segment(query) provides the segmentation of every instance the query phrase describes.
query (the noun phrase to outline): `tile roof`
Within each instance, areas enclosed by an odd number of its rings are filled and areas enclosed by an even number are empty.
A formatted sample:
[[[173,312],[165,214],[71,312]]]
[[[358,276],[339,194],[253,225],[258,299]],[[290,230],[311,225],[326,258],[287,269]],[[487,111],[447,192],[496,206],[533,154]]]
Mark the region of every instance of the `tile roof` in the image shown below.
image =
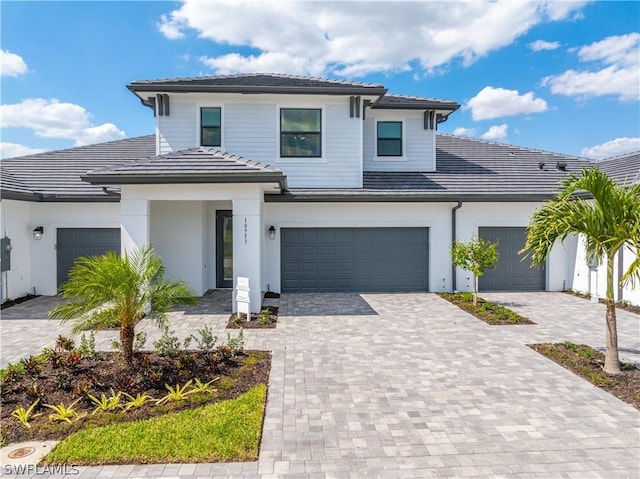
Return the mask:
[[[460,106],[457,102],[443,99],[438,99],[416,96],[410,96],[390,94],[386,94],[371,105],[373,109],[434,109],[457,110]]]
[[[0,160],[0,186],[2,190],[2,197],[8,197],[20,193],[30,193],[37,199],[56,199],[69,198],[78,200],[90,198],[101,198],[108,201],[109,197],[100,186],[95,186],[81,180],[81,175],[94,168],[125,163],[155,154],[155,134],[140,137],[78,147]]]
[[[315,190],[290,188],[289,198],[305,200],[353,197],[357,201],[384,199],[449,200],[485,201],[489,199],[520,201],[537,201],[552,197],[558,188],[558,180],[568,173],[577,173],[584,167],[592,167],[593,163],[586,159],[516,146],[442,134],[438,134],[436,140],[437,172],[382,172],[364,171],[363,189],[338,190],[334,189]],[[275,197],[269,200],[277,201]]]
[[[380,95],[386,93],[386,88],[380,84],[357,82],[351,81],[268,73],[254,73],[252,74],[245,74],[166,79],[134,81],[126,87],[133,92],[156,91],[193,91],[222,92],[244,92],[305,93],[367,94]]]
[[[168,183],[188,183],[259,182],[276,181],[284,185],[284,176],[281,171],[271,166],[256,162],[209,147],[198,147],[169,153],[164,155],[151,157],[105,168],[97,169],[87,172],[82,178],[94,184],[109,184]]]
[[[597,167],[608,174],[622,185],[629,185],[637,183],[640,183],[640,151],[603,159],[597,162]]]

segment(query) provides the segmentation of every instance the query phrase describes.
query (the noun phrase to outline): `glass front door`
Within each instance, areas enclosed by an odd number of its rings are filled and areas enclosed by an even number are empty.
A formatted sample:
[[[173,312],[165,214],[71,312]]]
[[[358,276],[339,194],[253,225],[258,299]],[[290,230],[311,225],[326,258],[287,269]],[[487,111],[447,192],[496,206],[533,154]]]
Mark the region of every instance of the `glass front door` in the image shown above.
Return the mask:
[[[233,236],[232,211],[228,210],[218,210],[216,213],[216,274],[217,279],[216,283],[216,287],[221,288],[233,288]]]

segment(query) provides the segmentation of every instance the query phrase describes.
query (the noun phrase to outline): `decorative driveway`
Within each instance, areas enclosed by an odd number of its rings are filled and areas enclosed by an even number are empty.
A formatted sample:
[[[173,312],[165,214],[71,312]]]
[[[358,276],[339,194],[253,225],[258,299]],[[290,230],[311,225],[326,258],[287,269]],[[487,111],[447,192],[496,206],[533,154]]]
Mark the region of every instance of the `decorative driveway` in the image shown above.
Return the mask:
[[[81,468],[79,477],[200,477],[421,478],[430,477],[605,478],[640,477],[640,412],[529,349],[526,343],[570,340],[600,347],[604,341],[604,307],[560,293],[494,294],[483,296],[506,303],[530,317],[538,325],[488,326],[433,294],[343,294],[283,295],[280,301],[280,320],[276,330],[245,331],[247,349],[271,349],[274,353],[260,459],[255,463],[116,466]],[[228,313],[206,314],[205,308],[174,314],[173,327],[178,335],[186,335],[206,323],[219,330],[221,338]],[[619,312],[620,347],[628,359],[637,357],[640,320],[636,314]],[[99,334],[99,344],[107,344],[110,331]],[[5,321],[4,316],[1,325],[4,359]],[[153,341],[151,325],[143,324]]]

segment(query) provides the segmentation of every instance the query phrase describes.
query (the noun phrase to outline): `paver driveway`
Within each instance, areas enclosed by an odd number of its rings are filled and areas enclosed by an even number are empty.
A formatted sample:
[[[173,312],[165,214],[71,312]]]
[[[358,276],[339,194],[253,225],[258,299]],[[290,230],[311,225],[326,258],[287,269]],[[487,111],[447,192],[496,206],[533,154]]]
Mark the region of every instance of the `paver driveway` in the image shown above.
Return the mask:
[[[247,348],[273,349],[274,354],[260,459],[257,463],[229,464],[114,466],[81,469],[81,477],[300,477],[337,478],[478,477],[640,477],[640,413],[529,349],[525,343],[552,339],[583,341],[580,335],[603,330],[603,309],[586,301],[556,293],[499,297],[516,308],[527,309],[537,326],[489,327],[433,294],[355,295],[283,295],[280,301],[281,321],[276,330],[246,331]],[[179,334],[204,321],[222,329],[227,314],[208,315],[194,312],[175,318]],[[637,350],[638,316],[623,314],[619,322],[622,349]],[[555,331],[554,322],[543,319],[550,301],[567,304],[581,316],[566,319]],[[583,342],[602,340],[597,332]]]

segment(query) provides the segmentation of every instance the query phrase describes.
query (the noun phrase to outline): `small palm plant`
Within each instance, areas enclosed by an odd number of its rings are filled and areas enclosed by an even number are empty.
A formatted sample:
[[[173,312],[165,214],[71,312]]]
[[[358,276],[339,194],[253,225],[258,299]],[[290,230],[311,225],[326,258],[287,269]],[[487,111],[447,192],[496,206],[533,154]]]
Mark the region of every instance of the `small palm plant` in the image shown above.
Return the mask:
[[[622,248],[628,248],[635,252],[636,258],[624,274],[622,282],[637,280],[640,276],[640,182],[626,187],[617,185],[607,174],[595,169],[584,169],[581,175],[568,175],[562,182],[562,187],[556,199],[548,201],[533,214],[527,232],[527,239],[523,252],[530,256],[533,264],[543,265],[556,241],[563,242],[568,236],[581,235],[585,242],[586,252],[590,259],[595,259],[606,264],[607,277],[606,298],[606,350],[604,372],[611,374],[620,374],[620,368],[617,339],[617,328],[614,298],[614,256]]]
[[[197,303],[197,298],[191,288],[182,280],[175,280],[164,277],[164,268],[160,257],[155,254],[151,245],[122,255],[109,251],[103,256],[80,257],[70,271],[68,282],[62,285],[63,297],[70,300],[59,305],[50,312],[51,317],[73,322],[72,334],[76,334],[87,329],[100,329],[115,321],[120,325],[120,345],[125,364],[133,369],[133,349],[136,323],[146,315],[155,320],[158,325],[164,324],[167,312],[176,304],[193,305]]]

